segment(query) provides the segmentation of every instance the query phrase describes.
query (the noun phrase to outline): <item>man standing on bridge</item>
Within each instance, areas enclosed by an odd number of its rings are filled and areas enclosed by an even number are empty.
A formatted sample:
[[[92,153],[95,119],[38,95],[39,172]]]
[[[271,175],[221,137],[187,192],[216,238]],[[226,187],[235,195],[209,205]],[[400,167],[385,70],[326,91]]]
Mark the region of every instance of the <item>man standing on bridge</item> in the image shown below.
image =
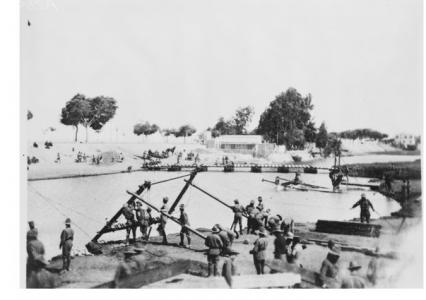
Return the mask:
[[[361,223],[364,223],[365,220],[368,225],[370,221],[370,208],[374,211],[375,211],[373,206],[371,202],[367,199],[365,193],[362,193],[361,195],[361,199],[356,202],[352,207],[351,209],[356,208],[354,207],[360,206],[360,215]]]

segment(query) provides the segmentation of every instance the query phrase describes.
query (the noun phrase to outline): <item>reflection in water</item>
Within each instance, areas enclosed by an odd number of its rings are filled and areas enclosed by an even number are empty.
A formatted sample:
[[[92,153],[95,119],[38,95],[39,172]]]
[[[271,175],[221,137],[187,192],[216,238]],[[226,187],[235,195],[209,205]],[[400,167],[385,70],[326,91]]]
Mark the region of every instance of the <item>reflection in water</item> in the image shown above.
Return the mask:
[[[39,230],[40,240],[45,244],[48,258],[59,253],[59,235],[64,225],[65,215],[70,217],[80,228],[76,228],[75,249],[81,249],[105,223],[105,219],[111,217],[129,197],[125,190],[133,191],[147,179],[153,182],[177,176],[184,173],[150,172],[137,172],[134,173],[82,178],[28,182],[28,220],[34,220]],[[319,219],[346,220],[359,216],[359,211],[350,209],[353,203],[359,199],[361,190],[348,190],[344,193],[339,194],[293,191],[279,191],[273,184],[260,182],[262,178],[274,179],[278,175],[285,178],[292,178],[294,174],[256,173],[232,173],[210,172],[198,174],[193,182],[223,200],[231,204],[237,197],[244,206],[261,194],[267,207],[274,213],[280,213],[283,217],[290,216],[297,222],[315,222]],[[197,190],[189,188],[180,203],[185,203],[192,227],[209,227],[220,222],[225,226],[230,226],[233,216],[230,210]],[[173,202],[184,185],[183,179],[177,180],[154,186],[152,190],[143,194],[145,199],[159,206],[163,196],[168,196]],[[387,215],[398,209],[398,204],[375,192],[366,191],[367,196],[381,215]],[[302,174],[301,179],[306,183],[331,187],[327,174]],[[101,239],[124,238],[126,232],[118,232],[113,234],[104,235]],[[167,232],[177,232],[180,228],[170,221],[167,225]]]

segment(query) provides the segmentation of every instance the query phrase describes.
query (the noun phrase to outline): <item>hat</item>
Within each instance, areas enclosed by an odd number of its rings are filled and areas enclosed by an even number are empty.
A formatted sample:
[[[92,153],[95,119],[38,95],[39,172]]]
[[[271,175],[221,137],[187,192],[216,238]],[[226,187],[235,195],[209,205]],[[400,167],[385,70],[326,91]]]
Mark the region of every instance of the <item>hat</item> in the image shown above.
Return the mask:
[[[184,204],[180,204],[180,208],[183,209],[184,208]]]
[[[250,203],[251,204],[255,204],[255,200],[251,200]]]
[[[66,224],[71,224],[71,219],[70,218],[66,218],[65,223]]]
[[[263,202],[261,201],[263,200],[261,196],[259,196],[258,199],[259,202]]]
[[[283,219],[281,215],[277,214],[277,216],[281,221]]]
[[[365,195],[367,194],[363,193],[361,195],[362,198],[365,198],[367,196]]]
[[[169,198],[168,197],[164,197],[163,200],[163,202],[168,202]]]
[[[235,198],[234,203],[238,204],[240,202],[238,201],[240,200],[236,199]]]
[[[361,267],[358,263],[351,261],[350,261],[348,269],[351,271],[354,271],[360,269]]]
[[[333,249],[335,246],[335,241],[333,240],[329,240],[328,243],[328,247],[329,249]]]
[[[148,206],[147,211],[152,211],[151,207],[149,207]]]
[[[214,233],[218,233],[219,231],[219,229],[215,226],[213,226],[211,230],[213,234]]]
[[[266,236],[266,232],[264,227],[260,227],[258,231],[258,233],[259,235]]]

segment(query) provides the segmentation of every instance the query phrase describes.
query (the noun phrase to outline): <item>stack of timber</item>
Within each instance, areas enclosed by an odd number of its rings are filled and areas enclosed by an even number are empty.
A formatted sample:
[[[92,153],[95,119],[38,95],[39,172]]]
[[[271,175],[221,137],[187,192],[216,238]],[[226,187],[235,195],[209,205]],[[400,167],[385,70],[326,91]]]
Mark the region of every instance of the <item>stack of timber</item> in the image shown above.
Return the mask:
[[[319,232],[341,234],[350,235],[354,235],[372,237],[379,237],[382,226],[375,224],[370,224],[354,222],[329,221],[329,220],[318,220],[316,224],[316,231]]]

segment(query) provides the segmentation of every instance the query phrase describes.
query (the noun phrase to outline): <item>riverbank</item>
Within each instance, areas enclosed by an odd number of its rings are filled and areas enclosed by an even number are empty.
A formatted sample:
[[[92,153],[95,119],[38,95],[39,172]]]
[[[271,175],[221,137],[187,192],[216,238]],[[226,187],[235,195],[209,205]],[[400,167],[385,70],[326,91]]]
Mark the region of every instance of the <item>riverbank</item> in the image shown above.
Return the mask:
[[[379,247],[381,253],[393,253],[394,256],[377,258],[379,269],[379,279],[376,287],[416,287],[423,281],[413,275],[422,275],[414,263],[418,261],[416,250],[410,253],[404,246],[404,240],[410,236],[417,234],[418,227],[422,220],[418,218],[409,219],[404,225],[400,233],[396,230],[402,221],[398,218],[388,218],[386,219],[376,219],[371,223],[383,225],[382,234],[379,238],[320,233],[314,231],[315,224],[307,223],[297,223],[295,227],[295,235],[300,237],[306,248],[302,251],[300,262],[305,270],[318,273],[322,260],[327,254],[327,248],[312,241],[327,241],[332,239],[342,246],[339,277],[342,278],[348,274],[346,269],[350,261],[356,261],[362,266],[361,276],[365,278],[368,264],[373,258],[375,248]],[[205,277],[207,272],[204,242],[201,238],[193,236],[191,249],[183,248],[178,246],[179,234],[168,234],[169,246],[161,245],[159,237],[152,237],[148,244],[138,242],[137,246],[144,249],[143,253],[135,258],[144,261],[145,269],[149,269],[158,260],[169,263],[184,259],[199,262],[198,274],[188,276],[179,275],[154,283],[149,284],[143,288],[177,288],[190,287],[191,276],[197,276]],[[123,257],[122,253],[126,248],[123,243],[118,242],[103,246],[104,254],[97,256],[82,256],[74,257],[71,264],[71,271],[57,274],[58,287],[67,288],[82,288],[93,287],[108,282],[114,277],[115,269]],[[239,274],[255,274],[252,256],[249,252],[256,237],[255,235],[244,235],[235,241],[232,248],[239,253],[235,261]],[[266,252],[268,266],[278,263],[272,261],[273,255],[273,236],[268,236],[269,245]],[[409,270],[411,274],[410,278],[419,280],[409,283],[403,281],[405,272]],[[54,270],[61,267],[61,260],[53,260],[49,267]],[[374,249],[371,253],[367,254],[356,251],[350,248],[359,248]],[[219,264],[219,271],[225,259],[221,258]],[[305,287],[315,287],[305,282]],[[266,266],[266,272],[270,273],[270,269]],[[284,261],[279,265],[288,265]],[[205,288],[209,288],[207,280]]]

